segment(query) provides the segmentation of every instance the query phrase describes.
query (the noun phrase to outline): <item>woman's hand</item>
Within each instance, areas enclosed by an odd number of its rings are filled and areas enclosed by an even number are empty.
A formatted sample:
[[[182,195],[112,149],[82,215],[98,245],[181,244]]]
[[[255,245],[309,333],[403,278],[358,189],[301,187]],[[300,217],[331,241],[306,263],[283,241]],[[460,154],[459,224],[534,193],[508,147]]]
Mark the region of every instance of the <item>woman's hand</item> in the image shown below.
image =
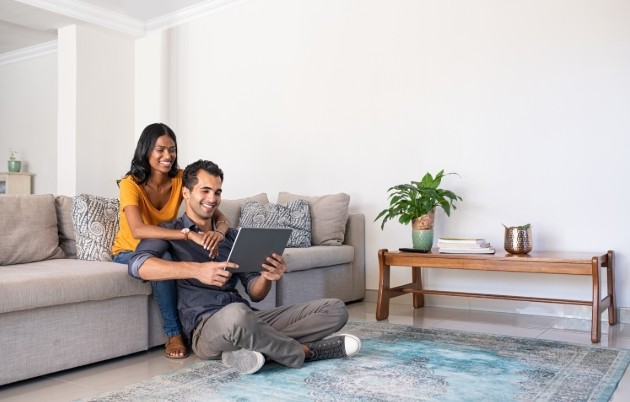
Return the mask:
[[[190,231],[189,238],[191,239],[196,243],[200,245],[205,249],[210,251],[209,255],[212,259],[218,255],[218,248],[219,244],[225,237],[222,233],[217,231],[201,232],[194,232]]]

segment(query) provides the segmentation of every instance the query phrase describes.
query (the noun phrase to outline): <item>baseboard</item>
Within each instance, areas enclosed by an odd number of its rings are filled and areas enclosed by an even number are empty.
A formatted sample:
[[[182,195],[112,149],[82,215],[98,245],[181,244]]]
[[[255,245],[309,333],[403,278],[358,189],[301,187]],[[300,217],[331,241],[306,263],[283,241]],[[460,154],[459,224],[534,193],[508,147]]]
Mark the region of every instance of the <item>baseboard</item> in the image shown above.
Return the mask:
[[[487,299],[430,295],[425,295],[425,306],[439,307],[470,310],[476,310],[523,314],[549,316],[568,318],[575,318],[589,320],[591,319],[591,309],[587,306],[568,305],[549,303],[527,302]],[[617,308],[618,318],[618,323],[630,323],[630,308]],[[412,294],[407,294],[395,298],[390,301],[391,304],[395,304],[412,305]],[[364,302],[377,302],[377,290],[366,290]],[[602,316],[603,321],[607,320],[607,311]]]

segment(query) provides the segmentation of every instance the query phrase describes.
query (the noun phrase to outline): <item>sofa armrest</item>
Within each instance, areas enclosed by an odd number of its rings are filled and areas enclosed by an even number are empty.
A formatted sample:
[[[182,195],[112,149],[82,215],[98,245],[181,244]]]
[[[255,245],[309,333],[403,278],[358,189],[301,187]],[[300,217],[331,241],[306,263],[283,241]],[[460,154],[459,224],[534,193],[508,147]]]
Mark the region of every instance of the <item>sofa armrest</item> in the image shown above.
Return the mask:
[[[353,299],[357,300],[365,298],[365,215],[360,213],[352,214],[352,213],[348,215],[348,219],[346,225],[346,230],[343,244],[352,246],[354,249],[353,276]]]

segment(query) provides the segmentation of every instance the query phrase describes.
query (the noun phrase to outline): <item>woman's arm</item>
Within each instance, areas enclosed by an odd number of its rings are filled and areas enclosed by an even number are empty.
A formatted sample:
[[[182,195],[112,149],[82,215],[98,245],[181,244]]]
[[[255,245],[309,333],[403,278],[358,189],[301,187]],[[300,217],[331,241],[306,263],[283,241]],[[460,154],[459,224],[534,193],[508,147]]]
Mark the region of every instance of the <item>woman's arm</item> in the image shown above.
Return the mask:
[[[146,239],[181,240],[191,240],[202,246],[207,250],[210,250],[210,256],[215,257],[218,252],[218,245],[225,237],[229,224],[225,215],[218,210],[216,212],[217,219],[215,225],[215,230],[207,233],[191,231],[185,234],[178,230],[174,229],[167,229],[156,225],[145,224],[142,218],[139,207],[135,205],[127,205],[123,211],[125,214],[131,233],[134,238],[139,240]]]
[[[145,224],[140,213],[140,208],[136,205],[129,205],[124,208],[123,212],[124,212],[133,238],[140,240],[145,239],[181,240],[186,239],[186,235],[180,231],[175,229],[168,229],[155,225]],[[188,238],[193,239],[190,232]]]
[[[224,238],[230,226],[230,223],[227,217],[218,209],[217,209],[213,218],[215,223],[214,224],[215,231],[217,231],[224,235],[223,236]]]

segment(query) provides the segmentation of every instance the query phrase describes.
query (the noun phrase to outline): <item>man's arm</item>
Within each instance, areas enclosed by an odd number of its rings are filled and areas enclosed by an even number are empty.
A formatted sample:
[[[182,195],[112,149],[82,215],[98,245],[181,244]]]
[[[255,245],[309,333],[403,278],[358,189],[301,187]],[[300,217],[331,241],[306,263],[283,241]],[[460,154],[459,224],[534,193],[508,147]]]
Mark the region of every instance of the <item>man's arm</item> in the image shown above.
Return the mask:
[[[139,267],[138,272],[141,279],[154,281],[178,279],[198,279],[199,274],[202,269],[203,263],[189,262],[178,262],[170,261],[155,257],[148,257]]]
[[[223,286],[229,279],[231,275],[230,271],[224,270],[225,266],[232,268],[238,268],[238,265],[230,262],[203,262],[203,263],[184,261],[174,261],[164,260],[158,257],[162,255],[169,250],[169,242],[164,240],[156,239],[146,239],[141,241],[136,250],[132,255],[128,264],[128,271],[130,275],[136,278],[146,280],[196,279],[206,284],[216,286]]]

